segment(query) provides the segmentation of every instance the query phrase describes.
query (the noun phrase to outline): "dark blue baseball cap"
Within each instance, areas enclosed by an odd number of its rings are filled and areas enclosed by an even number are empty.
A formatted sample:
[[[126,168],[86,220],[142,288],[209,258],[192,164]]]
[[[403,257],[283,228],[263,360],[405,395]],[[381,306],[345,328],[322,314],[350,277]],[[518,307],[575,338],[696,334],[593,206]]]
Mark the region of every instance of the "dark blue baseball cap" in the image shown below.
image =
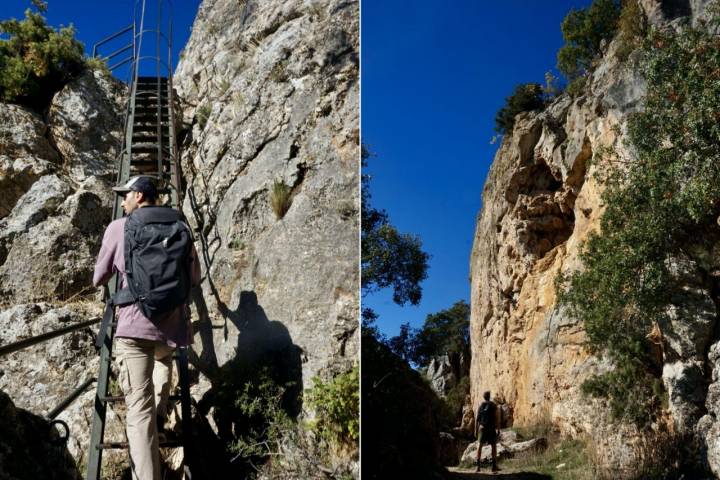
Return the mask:
[[[157,190],[155,178],[147,175],[137,175],[129,178],[126,183],[112,188],[117,194],[122,196],[131,191],[142,192],[147,198],[157,198]]]

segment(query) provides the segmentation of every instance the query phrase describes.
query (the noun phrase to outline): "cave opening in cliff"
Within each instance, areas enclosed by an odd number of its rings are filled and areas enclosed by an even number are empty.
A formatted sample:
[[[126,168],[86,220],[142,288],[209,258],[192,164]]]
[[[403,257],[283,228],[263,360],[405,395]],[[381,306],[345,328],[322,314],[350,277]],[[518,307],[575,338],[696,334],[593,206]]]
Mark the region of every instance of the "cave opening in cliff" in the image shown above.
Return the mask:
[[[575,221],[573,209],[574,203],[574,194],[564,188],[563,182],[555,177],[547,164],[539,158],[535,163],[526,170],[524,177],[525,181],[519,185],[516,206],[516,212],[519,218],[523,220],[524,227],[519,232],[520,241],[525,245],[526,251],[538,257],[542,257],[557,246],[565,242],[572,233]]]

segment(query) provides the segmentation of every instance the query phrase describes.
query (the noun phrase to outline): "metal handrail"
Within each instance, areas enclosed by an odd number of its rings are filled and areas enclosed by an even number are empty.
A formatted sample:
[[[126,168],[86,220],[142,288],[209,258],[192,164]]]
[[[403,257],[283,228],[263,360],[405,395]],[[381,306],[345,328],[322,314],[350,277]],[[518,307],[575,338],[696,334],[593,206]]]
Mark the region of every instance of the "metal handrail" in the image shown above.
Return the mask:
[[[32,337],[14,342],[6,345],[0,346],[0,357],[47,341],[60,336],[91,326],[100,322],[100,319],[98,318],[55,330]]]
[[[96,57],[97,48],[102,45],[120,36],[130,30],[134,29],[134,24],[131,24],[123,29],[103,39],[95,44],[93,48],[93,57]]]
[[[155,33],[166,40],[166,43],[169,45],[171,43],[167,36],[160,30],[158,29],[144,29],[143,31],[136,33],[136,37],[143,35],[145,33]]]
[[[96,381],[96,378],[92,377],[84,382],[79,386],[67,397],[57,406],[49,412],[46,416],[47,419],[52,420],[65,410],[68,406],[84,392],[90,385]]]

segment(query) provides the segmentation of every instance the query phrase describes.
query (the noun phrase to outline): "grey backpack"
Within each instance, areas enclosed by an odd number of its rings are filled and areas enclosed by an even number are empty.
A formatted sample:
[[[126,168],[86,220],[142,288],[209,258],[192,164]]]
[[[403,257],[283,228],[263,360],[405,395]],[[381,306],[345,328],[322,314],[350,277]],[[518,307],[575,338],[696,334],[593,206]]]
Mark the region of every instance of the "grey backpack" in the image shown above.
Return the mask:
[[[113,299],[113,303],[120,306],[136,303],[146,317],[151,319],[170,311],[187,302],[190,290],[190,254],[193,242],[191,233],[180,211],[171,208],[159,206],[150,206],[136,209],[127,217],[124,234],[124,251],[126,275],[126,287],[118,292]]]

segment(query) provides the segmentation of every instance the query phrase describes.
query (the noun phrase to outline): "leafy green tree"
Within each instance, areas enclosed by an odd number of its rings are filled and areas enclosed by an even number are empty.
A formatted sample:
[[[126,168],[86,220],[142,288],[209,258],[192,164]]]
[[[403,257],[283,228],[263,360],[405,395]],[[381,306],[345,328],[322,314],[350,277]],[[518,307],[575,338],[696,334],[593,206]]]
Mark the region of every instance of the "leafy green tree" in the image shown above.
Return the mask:
[[[513,130],[516,115],[522,112],[531,111],[543,108],[545,104],[545,93],[542,85],[535,83],[517,85],[512,95],[506,98],[506,103],[497,113],[495,119],[495,129],[498,134],[511,134]]]
[[[620,13],[620,0],[595,0],[588,8],[570,11],[561,24],[561,28],[565,44],[558,52],[558,69],[571,81],[583,75],[590,70],[592,62],[601,52],[600,47],[602,41],[611,39],[615,33]]]
[[[399,334],[386,341],[386,343],[394,354],[406,361],[410,361],[412,356],[413,349],[413,345],[416,333],[410,326],[408,322],[401,325]]]
[[[47,25],[43,14],[27,9],[23,20],[9,19],[0,22],[0,63],[0,100],[21,103],[40,109],[46,105],[54,93],[81,71],[84,66],[83,45],[74,38],[75,31],[72,26],[55,29]],[[41,12],[45,11],[47,5],[43,2],[36,2],[35,6]]]
[[[470,349],[469,327],[470,307],[464,300],[456,302],[451,308],[427,316],[423,325],[413,336],[409,357],[416,365],[427,365],[433,357],[448,353],[463,354],[468,354]]]
[[[393,290],[393,301],[399,305],[409,303],[415,305],[419,303],[422,293],[420,284],[427,276],[427,272],[429,255],[422,250],[422,243],[418,236],[400,233],[390,222],[386,212],[374,208],[370,205],[369,178],[368,174],[363,174],[361,200],[362,204],[361,217],[361,261],[362,289],[364,295],[389,287]],[[363,146],[362,164],[365,168],[370,154]]]
[[[630,118],[628,124],[629,151],[634,152],[633,159],[623,159],[610,149],[598,163],[599,180],[606,186],[602,198],[605,208],[599,232],[589,236],[580,256],[585,268],[558,282],[568,288],[560,293],[560,300],[576,318],[583,319],[590,346],[597,352],[605,353],[617,366],[614,370],[592,378],[584,386],[585,393],[608,398],[613,412],[620,419],[642,425],[651,423],[665,400],[660,367],[655,359],[648,335],[655,325],[666,325],[668,308],[673,297],[688,290],[671,271],[674,259],[680,256],[694,257],[702,275],[709,279],[713,273],[706,268],[707,249],[701,242],[718,236],[716,220],[720,212],[720,128],[716,109],[720,95],[720,54],[716,37],[703,28],[685,28],[679,34],[671,30],[653,31],[644,42],[640,62],[647,81],[647,92],[642,110]]]

